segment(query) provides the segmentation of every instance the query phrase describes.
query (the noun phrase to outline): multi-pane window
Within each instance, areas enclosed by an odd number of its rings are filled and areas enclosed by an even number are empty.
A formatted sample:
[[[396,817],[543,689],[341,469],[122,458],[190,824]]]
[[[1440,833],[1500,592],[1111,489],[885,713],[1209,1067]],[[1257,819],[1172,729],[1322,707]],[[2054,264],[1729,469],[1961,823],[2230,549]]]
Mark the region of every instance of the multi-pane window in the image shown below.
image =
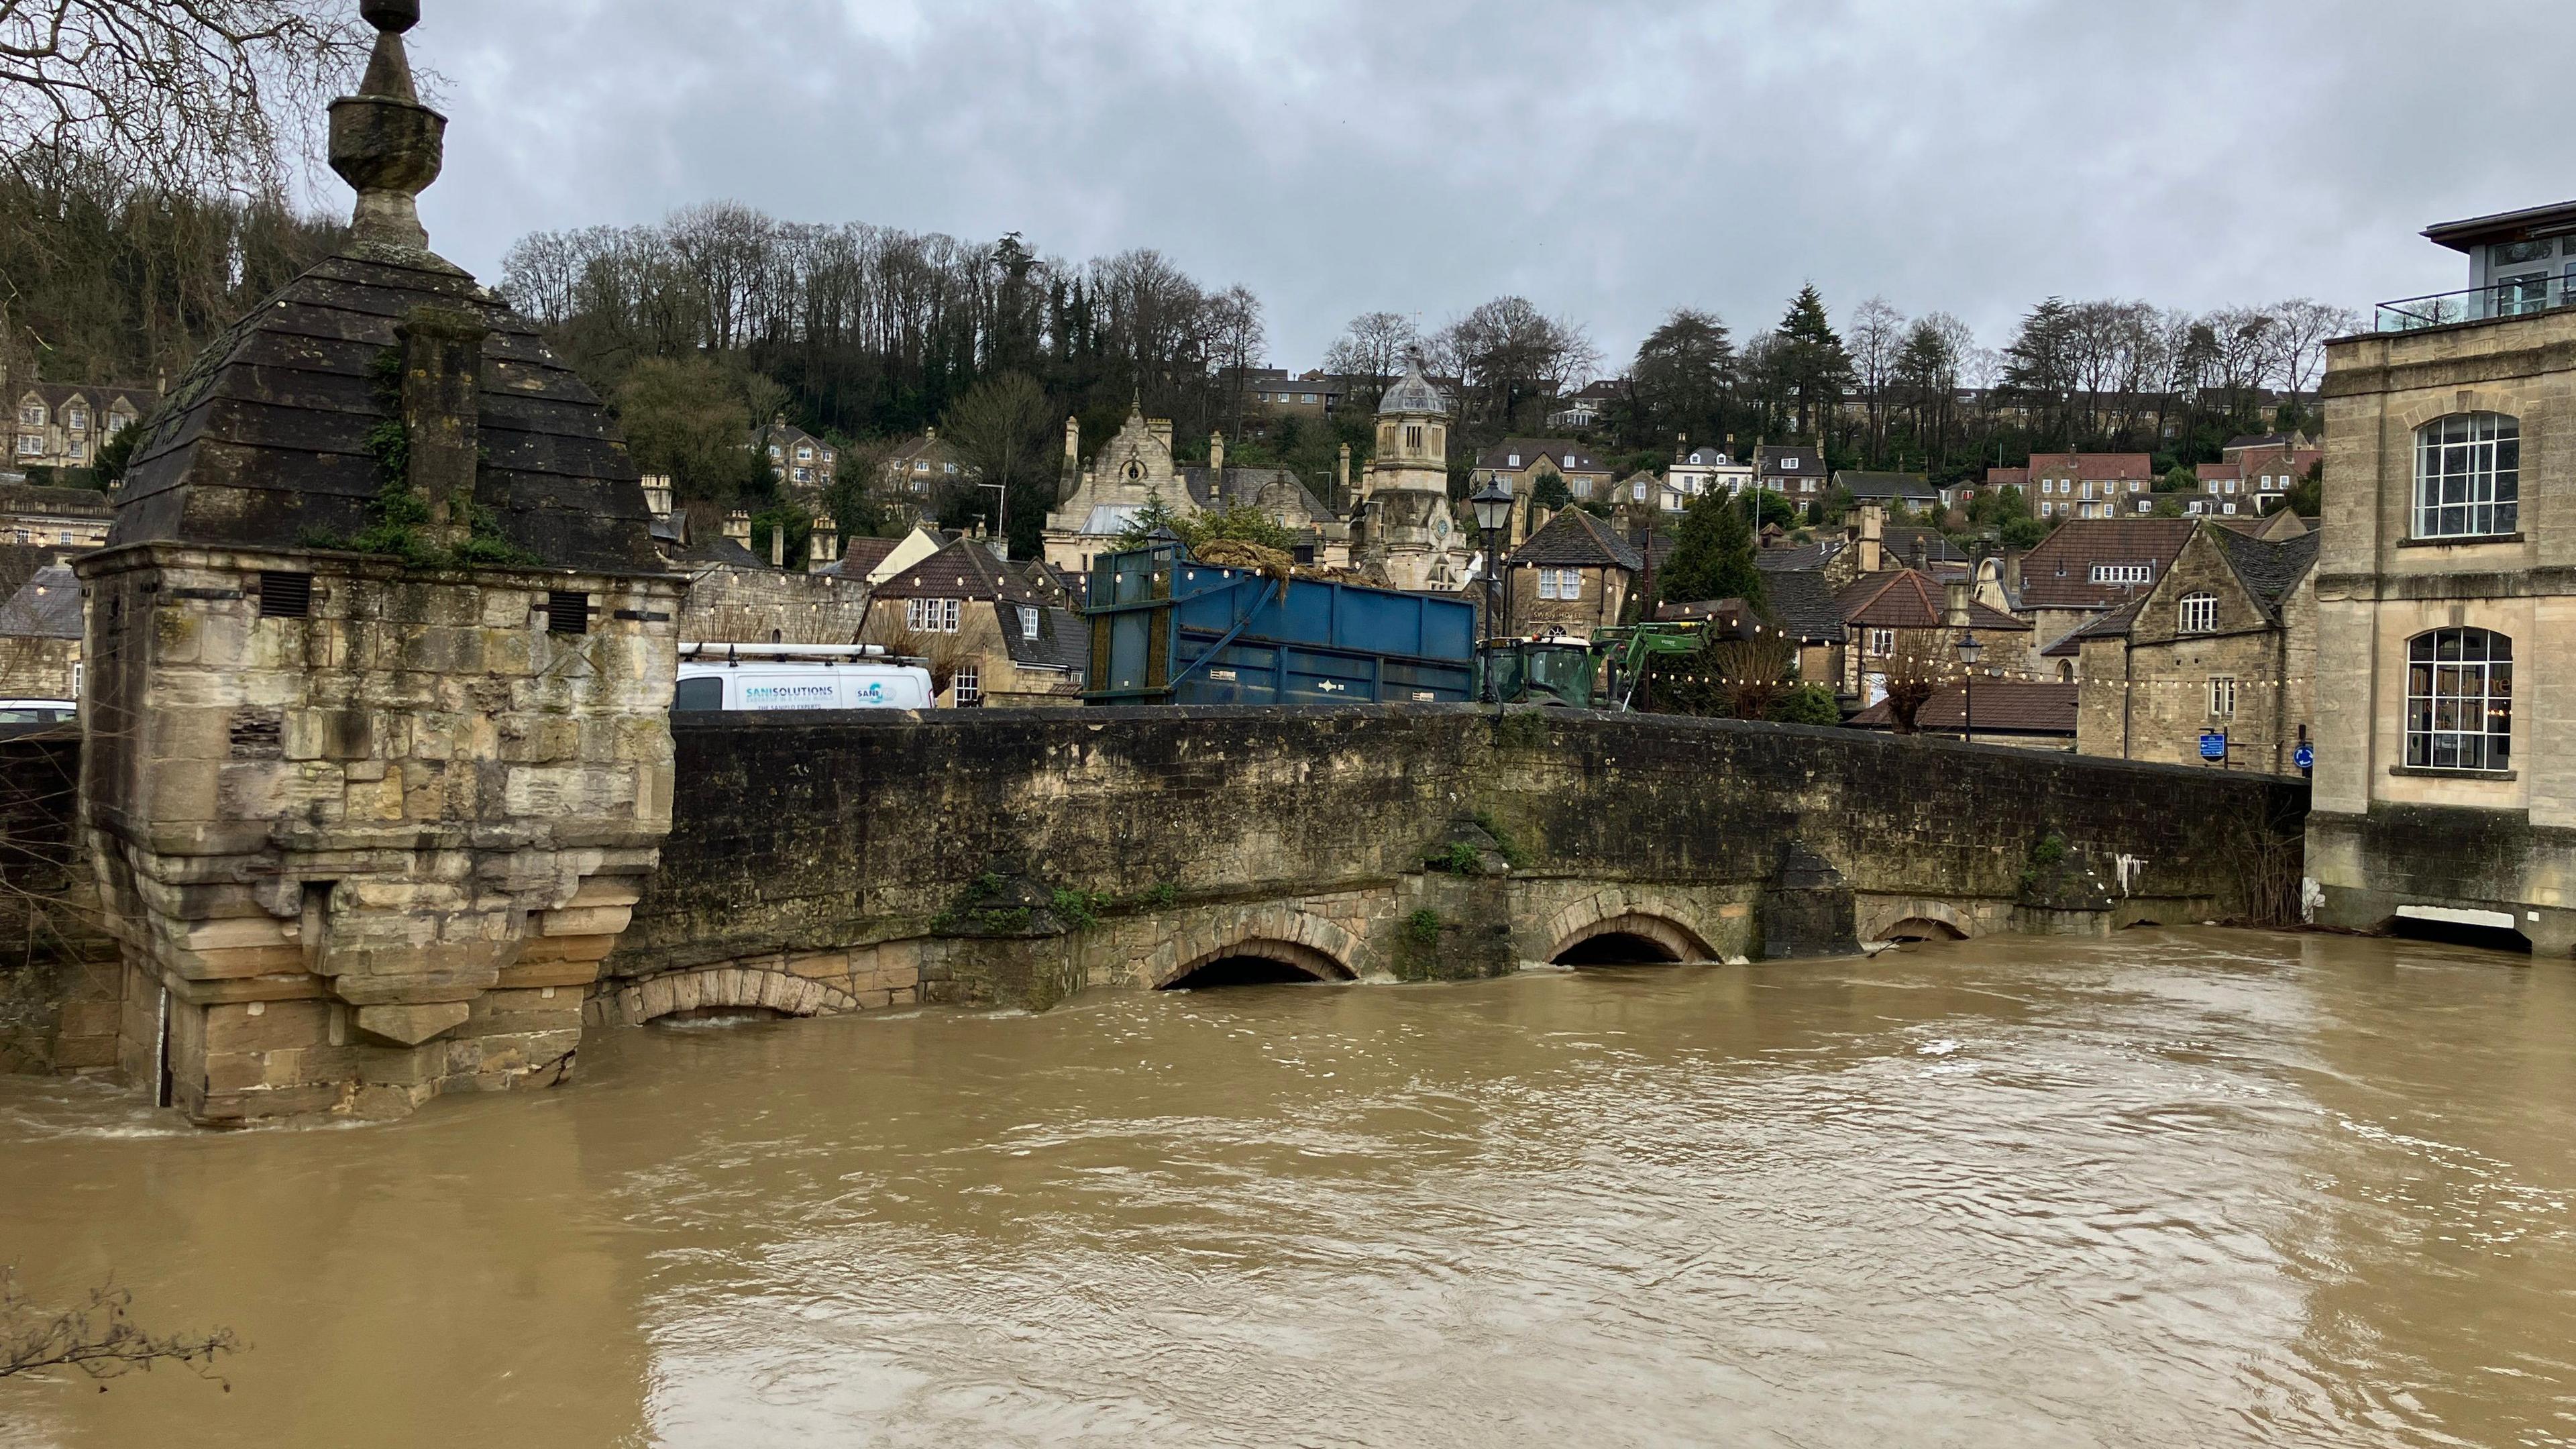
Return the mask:
[[[2145,584],[2153,582],[2153,567],[2151,563],[2132,564],[2096,564],[2091,567],[2091,582],[2098,584]]]
[[[1895,652],[1895,630],[1886,628],[1874,628],[1869,631],[1867,652],[1873,657],[1891,657]]]
[[[958,669],[953,679],[954,703],[960,707],[970,707],[980,705],[981,697],[979,665],[969,664]]]
[[[2440,630],[2417,636],[2409,644],[2406,729],[2407,765],[2420,768],[2500,771],[2509,768],[2511,735],[2511,639],[2489,631],[2471,628]]]
[[[906,625],[910,631],[928,633],[959,633],[961,614],[961,601],[956,599],[913,598],[906,601]]]
[[[47,409],[39,404],[23,406],[20,414],[22,426],[41,427],[46,423]]]
[[[2236,707],[2237,679],[2227,676],[2213,676],[2208,681],[2208,713],[2212,718],[2221,719],[2233,718]]]
[[[1039,608],[1032,606],[1022,605],[1017,608],[1023,640],[1035,640],[1039,638],[1041,618]]]
[[[2216,630],[2216,596],[2208,593],[2194,593],[2185,596],[2179,603],[2178,630],[2183,633],[2206,633]]]
[[[20,435],[17,452],[22,456],[41,456],[45,450],[44,439],[38,435]]]
[[[84,432],[88,425],[88,414],[85,409],[76,407],[65,410],[65,426],[69,432]]]
[[[1578,568],[1540,568],[1539,573],[1539,597],[1544,600],[1557,600],[1576,601],[1582,596],[1582,574]]]
[[[2519,427],[2517,419],[2493,413],[2468,413],[2439,419],[2418,430],[2414,536],[2421,538],[2473,537],[2514,533],[2518,523]]]

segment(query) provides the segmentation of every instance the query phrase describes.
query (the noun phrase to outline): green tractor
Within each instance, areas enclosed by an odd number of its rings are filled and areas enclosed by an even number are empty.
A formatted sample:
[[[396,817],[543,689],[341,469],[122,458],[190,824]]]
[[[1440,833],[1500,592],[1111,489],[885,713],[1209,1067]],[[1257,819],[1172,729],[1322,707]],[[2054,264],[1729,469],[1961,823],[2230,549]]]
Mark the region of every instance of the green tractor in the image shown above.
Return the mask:
[[[1708,623],[1692,620],[1619,626],[1600,630],[1589,642],[1554,632],[1545,636],[1487,640],[1481,655],[1490,692],[1481,688],[1478,696],[1505,703],[1623,711],[1631,709],[1638,686],[1656,656],[1688,657],[1701,651],[1708,639]]]

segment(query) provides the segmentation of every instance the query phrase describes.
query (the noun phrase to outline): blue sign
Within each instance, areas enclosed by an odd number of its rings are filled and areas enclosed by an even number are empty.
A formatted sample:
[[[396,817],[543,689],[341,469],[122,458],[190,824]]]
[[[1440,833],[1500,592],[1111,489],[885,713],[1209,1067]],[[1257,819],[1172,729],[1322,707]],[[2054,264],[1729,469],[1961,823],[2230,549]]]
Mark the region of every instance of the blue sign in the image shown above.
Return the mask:
[[[2226,759],[2228,749],[2228,740],[2224,733],[2212,731],[2203,733],[2200,737],[2200,755],[2205,760],[2217,761]]]
[[[2302,771],[2312,770],[2315,762],[2315,753],[2310,743],[2302,742],[2295,748],[2293,758],[2295,766]]]

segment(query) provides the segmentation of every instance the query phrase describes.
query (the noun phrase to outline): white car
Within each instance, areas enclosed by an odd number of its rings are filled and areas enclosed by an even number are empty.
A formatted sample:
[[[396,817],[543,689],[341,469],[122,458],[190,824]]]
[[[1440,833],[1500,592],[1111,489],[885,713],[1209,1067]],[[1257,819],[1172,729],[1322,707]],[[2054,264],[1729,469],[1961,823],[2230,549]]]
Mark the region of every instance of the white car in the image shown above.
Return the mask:
[[[890,658],[881,646],[826,646],[683,644],[673,706],[674,712],[871,709],[929,709],[933,702],[932,676],[920,665]]]
[[[77,703],[69,700],[36,698],[0,698],[0,727],[37,726],[74,723],[77,718]]]

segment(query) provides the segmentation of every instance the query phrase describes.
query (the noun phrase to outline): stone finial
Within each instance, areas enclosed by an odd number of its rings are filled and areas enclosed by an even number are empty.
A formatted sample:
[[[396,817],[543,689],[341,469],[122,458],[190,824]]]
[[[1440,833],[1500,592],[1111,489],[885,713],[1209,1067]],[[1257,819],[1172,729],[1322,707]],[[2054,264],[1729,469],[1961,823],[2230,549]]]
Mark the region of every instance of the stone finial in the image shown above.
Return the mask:
[[[419,21],[419,0],[362,0],[361,15],[380,32],[358,94],[331,103],[329,156],[331,168],[359,192],[351,227],[355,243],[426,252],[429,241],[417,213],[417,196],[438,178],[443,165],[444,116],[419,102],[402,36]]]

